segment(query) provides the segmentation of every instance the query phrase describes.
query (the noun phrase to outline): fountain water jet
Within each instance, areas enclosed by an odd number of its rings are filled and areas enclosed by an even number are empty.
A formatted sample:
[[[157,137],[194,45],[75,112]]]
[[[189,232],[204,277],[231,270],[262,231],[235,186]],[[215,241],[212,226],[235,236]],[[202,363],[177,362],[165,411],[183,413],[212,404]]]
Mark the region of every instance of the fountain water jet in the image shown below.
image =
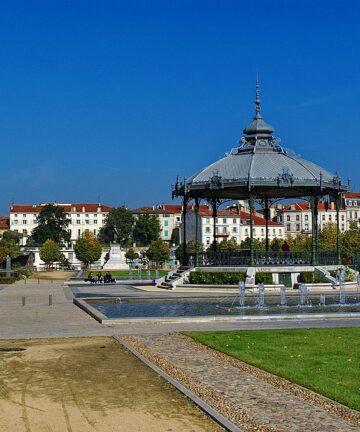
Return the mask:
[[[258,284],[258,293],[257,306],[258,308],[262,308],[265,307],[265,298],[264,300],[265,294],[265,288],[263,283],[259,283],[261,284]]]
[[[325,294],[320,294],[320,297],[319,302],[320,306],[325,306],[326,304],[326,298]]]
[[[285,306],[287,305],[286,294],[285,287],[281,287],[280,290],[280,306]]]
[[[311,306],[311,304],[309,300],[309,296],[307,287],[305,284],[301,284],[299,285],[299,289],[300,297],[299,306],[303,307],[306,306]]]

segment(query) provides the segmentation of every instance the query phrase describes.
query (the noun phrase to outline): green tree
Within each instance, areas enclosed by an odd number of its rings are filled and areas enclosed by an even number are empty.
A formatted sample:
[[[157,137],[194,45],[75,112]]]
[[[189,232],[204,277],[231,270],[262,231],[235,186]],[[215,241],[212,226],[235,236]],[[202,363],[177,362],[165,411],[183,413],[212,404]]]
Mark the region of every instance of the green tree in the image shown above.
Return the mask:
[[[175,255],[177,260],[182,261],[183,257],[184,245],[183,243],[179,245],[175,251]],[[196,240],[189,240],[191,241],[187,242],[187,253],[195,253],[196,251]],[[198,242],[198,251],[199,253],[204,252],[204,246],[199,240]]]
[[[52,268],[54,262],[60,261],[63,255],[60,250],[60,248],[59,244],[54,241],[50,239],[47,239],[43,244],[40,249],[39,254],[42,261],[45,262],[47,268]]]
[[[148,245],[153,241],[159,239],[161,230],[160,221],[158,215],[150,214],[140,214],[137,218],[135,224],[133,234],[133,240],[143,246]]]
[[[176,246],[179,245],[180,239],[180,235],[179,228],[177,227],[175,227],[172,231],[170,243],[176,245]]]
[[[132,214],[124,205],[120,207],[111,209],[106,218],[104,227],[101,228],[99,232],[99,238],[101,242],[106,243],[117,241],[121,246],[126,246],[131,238],[133,232],[134,224],[134,218]]]
[[[328,223],[324,225],[323,229],[319,231],[318,238],[318,243],[319,249],[326,250],[335,250],[336,248],[337,229],[337,225],[334,223]]]
[[[88,268],[91,263],[101,258],[102,248],[100,243],[92,233],[86,230],[82,235],[82,236],[78,238],[74,245],[74,249],[76,257],[80,261],[84,264],[85,268]]]
[[[20,240],[21,239],[23,238],[23,234],[15,231],[9,230],[5,231],[4,232],[2,238],[4,240],[13,240],[18,244]]]
[[[223,239],[219,244],[219,249],[224,250],[234,250],[239,249],[239,245],[237,243],[234,239]]]
[[[261,241],[255,238],[253,240],[253,249],[257,249],[262,250],[260,249],[265,249],[265,240],[261,240]],[[240,249],[250,249],[250,239],[248,236],[246,239],[242,241],[240,245]]]
[[[2,239],[4,240],[0,240],[0,263],[4,262],[6,260],[7,256],[10,256],[11,260],[17,258],[20,254],[20,252],[19,247],[14,239]]]
[[[150,261],[154,262],[159,265],[161,265],[170,258],[170,252],[169,245],[161,240],[154,240],[150,245],[146,253],[146,255]]]
[[[341,234],[341,252],[342,260],[344,264],[351,264],[352,260],[353,254],[360,253],[360,231],[357,225],[357,222],[354,221],[350,223],[349,229]]]
[[[135,248],[129,248],[126,253],[125,256],[125,257],[128,261],[132,262],[138,258],[139,257],[138,253],[133,249]]]
[[[286,240],[289,246],[290,251],[302,251],[311,252],[311,247],[312,237],[313,236],[302,233],[301,233],[294,237],[289,235],[287,235]],[[281,247],[280,245],[280,249],[281,251]],[[283,242],[282,240],[281,245]]]
[[[38,226],[33,231],[29,242],[36,245],[42,245],[47,240],[52,240],[60,245],[69,244],[71,236],[67,229],[70,222],[63,208],[52,204],[46,204],[38,215]]]

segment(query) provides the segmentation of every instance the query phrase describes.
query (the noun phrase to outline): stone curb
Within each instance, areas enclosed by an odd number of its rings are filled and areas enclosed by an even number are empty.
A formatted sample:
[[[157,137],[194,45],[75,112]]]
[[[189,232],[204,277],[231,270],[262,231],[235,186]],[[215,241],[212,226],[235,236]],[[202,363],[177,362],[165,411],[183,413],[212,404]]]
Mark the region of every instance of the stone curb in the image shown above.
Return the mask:
[[[144,363],[158,374],[164,379],[175,387],[187,397],[193,401],[197,406],[216,421],[218,423],[226,430],[230,432],[242,432],[242,429],[235,425],[225,417],[219,413],[207,404],[201,399],[169,375],[164,372],[157,366],[145,357],[132,347],[119,336],[114,335],[113,337],[116,341],[122,345]]]

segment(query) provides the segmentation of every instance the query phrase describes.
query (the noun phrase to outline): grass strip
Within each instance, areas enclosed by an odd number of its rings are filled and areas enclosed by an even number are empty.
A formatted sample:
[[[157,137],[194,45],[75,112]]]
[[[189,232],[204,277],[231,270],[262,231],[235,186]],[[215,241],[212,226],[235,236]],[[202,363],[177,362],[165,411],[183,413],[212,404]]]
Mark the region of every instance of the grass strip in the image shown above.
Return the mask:
[[[218,332],[195,332],[185,333],[198,342],[293,382],[323,395],[356,410],[360,411],[360,328],[306,329],[266,330],[250,330]]]

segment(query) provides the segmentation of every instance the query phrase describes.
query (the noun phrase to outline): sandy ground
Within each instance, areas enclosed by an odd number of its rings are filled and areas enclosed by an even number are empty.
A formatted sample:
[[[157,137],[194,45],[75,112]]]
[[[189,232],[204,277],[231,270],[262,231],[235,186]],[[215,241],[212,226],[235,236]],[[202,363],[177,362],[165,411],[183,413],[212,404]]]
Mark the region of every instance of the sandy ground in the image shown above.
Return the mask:
[[[214,432],[223,430],[186,398],[118,344],[111,338],[97,337],[93,338],[71,338],[18,341],[0,341],[0,431],[15,432],[80,432],[84,431],[151,432],[171,431],[176,432],[195,432],[199,431]],[[5,348],[25,347],[25,351],[17,352],[1,352]]]
[[[72,277],[77,276],[75,275],[79,272],[69,271],[56,270],[52,271],[46,271],[36,272],[31,275],[31,279],[50,280],[68,280]]]

